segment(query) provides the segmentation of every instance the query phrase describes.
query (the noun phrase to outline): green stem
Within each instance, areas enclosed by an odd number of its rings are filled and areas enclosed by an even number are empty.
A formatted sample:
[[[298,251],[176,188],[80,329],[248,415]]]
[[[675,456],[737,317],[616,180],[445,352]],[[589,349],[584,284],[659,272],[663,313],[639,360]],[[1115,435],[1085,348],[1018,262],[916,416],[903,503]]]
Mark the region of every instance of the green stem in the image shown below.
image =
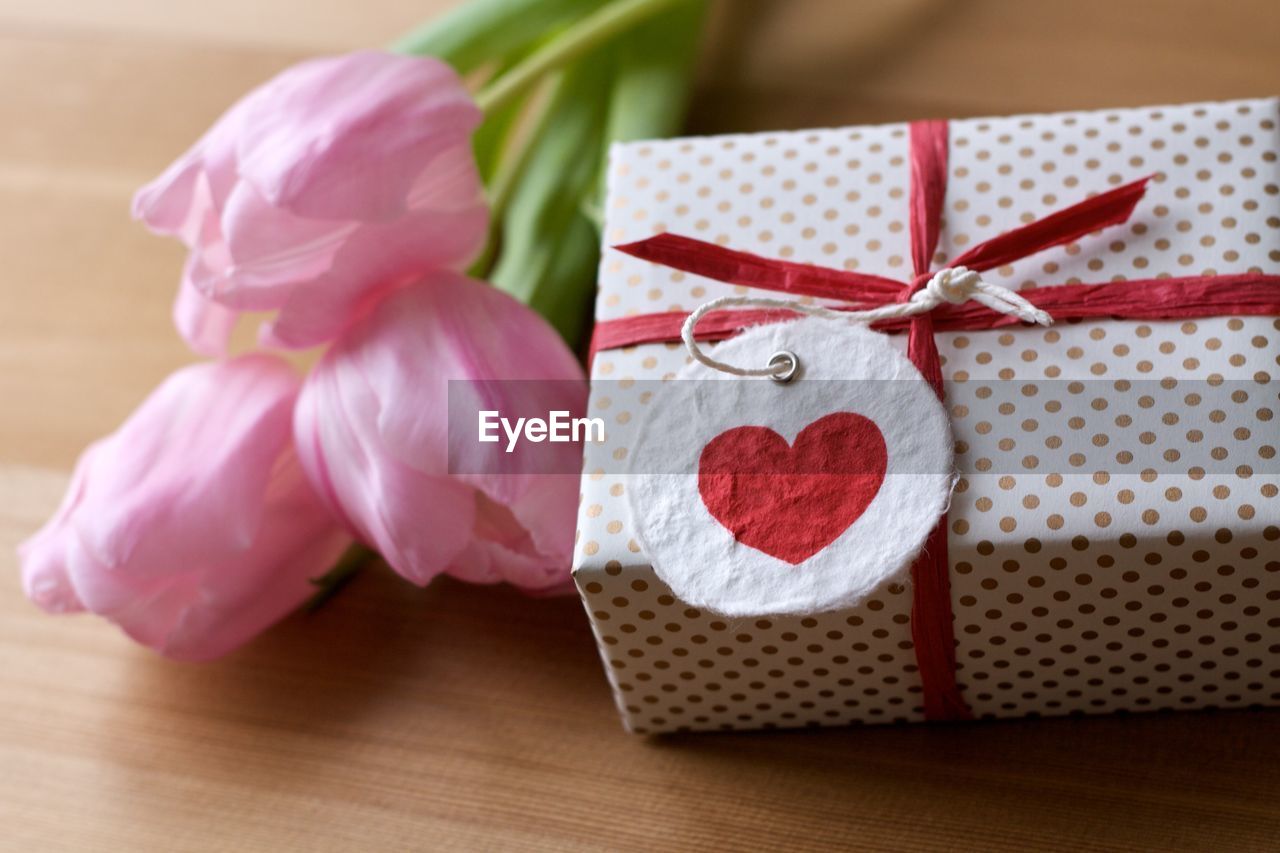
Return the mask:
[[[552,97],[540,99],[533,97],[534,104],[528,109],[537,109],[536,115],[532,116],[530,126],[522,135],[521,145],[498,162],[496,169],[488,183],[487,192],[490,211],[489,236],[481,253],[468,270],[468,274],[473,277],[486,280],[490,278],[497,258],[504,217],[518,182],[526,167],[538,140],[544,134],[551,114]],[[555,91],[563,74],[559,71],[547,81],[550,90]]]
[[[392,44],[390,50],[410,54],[435,56],[449,63],[461,74],[466,75],[525,50],[548,33],[559,29],[599,7],[599,0],[468,0],[442,16],[434,18]]]
[[[485,113],[489,113],[522,93],[547,73],[560,67],[664,9],[683,0],[615,0],[569,27],[558,37],[485,87],[476,97],[476,102]]]
[[[348,548],[331,568],[322,575],[311,579],[310,583],[318,589],[303,606],[304,612],[314,612],[322,606],[348,583],[370,562],[379,556],[375,551],[359,543],[355,543]]]
[[[526,143],[499,163],[489,187],[489,199],[491,207],[495,214],[505,210],[516,182],[527,163],[533,146]],[[550,97],[539,105],[539,112],[533,119],[527,135],[528,140],[537,139],[545,128],[550,114]],[[550,84],[553,88],[557,82],[553,79]]]

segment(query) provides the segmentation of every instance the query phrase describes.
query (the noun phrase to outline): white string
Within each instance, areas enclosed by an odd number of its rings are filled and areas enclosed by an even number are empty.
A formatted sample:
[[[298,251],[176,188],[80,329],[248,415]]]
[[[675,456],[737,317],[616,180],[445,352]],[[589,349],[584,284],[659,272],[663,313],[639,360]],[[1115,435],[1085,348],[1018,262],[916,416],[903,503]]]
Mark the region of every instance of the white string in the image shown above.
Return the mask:
[[[747,377],[775,376],[794,369],[795,365],[784,360],[759,368],[738,367],[712,358],[701,348],[693,335],[700,320],[710,312],[726,307],[753,306],[790,310],[807,315],[856,323],[872,323],[884,320],[908,317],[928,312],[944,303],[959,304],[971,299],[995,311],[1043,326],[1053,325],[1053,318],[1014,291],[985,281],[975,272],[959,266],[938,271],[927,284],[907,301],[859,311],[842,311],[790,300],[764,297],[728,296],[707,301],[688,315],[681,329],[681,337],[690,355],[703,365],[731,375]]]

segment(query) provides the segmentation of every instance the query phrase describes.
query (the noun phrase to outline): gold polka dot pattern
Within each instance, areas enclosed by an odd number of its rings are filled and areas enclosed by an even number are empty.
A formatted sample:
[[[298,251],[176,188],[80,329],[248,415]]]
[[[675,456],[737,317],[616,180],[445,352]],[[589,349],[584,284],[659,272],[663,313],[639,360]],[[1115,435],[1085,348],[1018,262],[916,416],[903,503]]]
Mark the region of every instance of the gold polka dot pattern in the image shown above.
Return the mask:
[[[939,335],[961,478],[948,520],[959,683],[975,714],[993,717],[1280,704],[1280,478],[1274,474],[1280,323],[1271,318],[1212,317],[1185,322],[1104,321]],[[688,361],[681,345],[659,344],[600,353],[593,366],[591,414],[606,418],[607,442],[588,446],[574,570],[624,720],[634,732],[910,721],[923,719],[910,627],[910,588],[889,583],[857,609],[804,617],[728,620],[678,602],[653,573],[631,531],[624,469],[637,415],[652,402],[652,381],[670,378]],[[938,264],[980,240],[1145,173],[1156,177],[1132,222],[993,272],[999,282],[1012,287],[1256,270],[1280,275],[1280,101],[1264,100],[1150,109],[956,121],[951,125],[951,163]],[[888,126],[618,145],[611,160],[605,239],[615,244],[670,230],[774,257],[901,277],[908,275],[906,127]],[[602,319],[692,307],[740,289],[605,252],[596,315]],[[1199,406],[1226,431],[1212,469],[1179,462],[1201,443],[1187,416]],[[1238,388],[1222,405],[1196,399],[1205,385]],[[1140,461],[1154,451],[1163,454],[1159,471]]]

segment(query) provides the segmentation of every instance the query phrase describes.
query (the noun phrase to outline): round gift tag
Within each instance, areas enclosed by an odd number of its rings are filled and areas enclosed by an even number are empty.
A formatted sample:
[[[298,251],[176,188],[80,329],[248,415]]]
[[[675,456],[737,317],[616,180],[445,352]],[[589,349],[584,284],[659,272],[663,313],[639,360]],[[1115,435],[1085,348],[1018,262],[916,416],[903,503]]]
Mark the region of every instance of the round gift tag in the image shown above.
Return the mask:
[[[862,325],[819,317],[757,327],[714,348],[715,359],[735,365],[763,366],[779,352],[795,353],[799,366],[790,382],[730,376],[693,361],[647,406],[632,449],[628,495],[638,537],[658,576],[685,602],[730,616],[807,613],[853,606],[882,583],[906,572],[944,511],[954,482],[952,435],[944,407],[917,369],[882,335]]]

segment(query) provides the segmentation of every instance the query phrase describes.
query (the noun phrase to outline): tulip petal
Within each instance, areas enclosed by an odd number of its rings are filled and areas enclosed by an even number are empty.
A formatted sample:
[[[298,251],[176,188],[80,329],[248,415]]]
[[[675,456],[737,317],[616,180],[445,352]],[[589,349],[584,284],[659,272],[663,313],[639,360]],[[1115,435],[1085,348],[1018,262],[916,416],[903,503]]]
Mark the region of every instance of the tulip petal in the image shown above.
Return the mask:
[[[454,273],[438,272],[389,296],[340,339],[306,380],[295,417],[295,441],[314,486],[345,515],[361,539],[378,548],[397,571],[419,584],[444,571],[479,582],[507,581],[535,589],[560,583],[568,576],[581,449],[571,443],[531,445],[501,458],[503,469],[479,468],[487,473],[451,474],[449,463],[449,410],[453,405],[491,407],[507,413],[581,412],[586,392],[581,367],[555,332],[537,315],[496,289]],[[450,398],[450,380],[474,380],[460,384],[463,398]],[[547,474],[548,465],[564,474]]]
[[[193,267],[199,263],[199,256],[192,252],[185,263],[182,279],[173,309],[173,319],[176,329],[193,351],[203,355],[216,357],[226,354],[230,337],[238,318],[238,313],[214,302],[197,288],[193,281]]]
[[[562,585],[568,578],[571,553],[549,553],[539,548],[534,536],[511,510],[482,496],[479,500],[475,539],[454,562],[448,572],[451,576],[473,583],[509,583],[527,590],[543,590]],[[555,502],[555,496],[546,495],[543,502]],[[567,538],[572,541],[572,529],[564,528]]]
[[[446,569],[469,542],[474,524],[475,498],[468,486],[444,476],[426,476],[380,451],[374,425],[378,403],[364,379],[344,355],[343,341],[326,355],[307,378],[295,412],[295,438],[300,460],[317,492],[340,509],[340,515],[361,540],[378,550],[396,572],[422,586]]]
[[[78,461],[75,476],[59,511],[19,549],[26,592],[37,604],[51,610],[87,609],[118,624],[129,636],[173,658],[200,660],[220,655],[239,645],[298,606],[315,591],[308,579],[322,573],[351,542],[307,481],[291,442],[291,415],[300,380],[286,361],[256,354],[229,361],[200,364],[176,372],[157,389],[117,432],[93,445]]]
[[[146,224],[153,232],[168,235],[179,235],[191,217],[195,200],[195,190],[197,183],[202,177],[202,169],[196,151],[191,151],[173,163],[158,177],[137,191],[132,199],[132,215]]]
[[[77,461],[71,481],[57,511],[38,531],[18,546],[24,592],[29,599],[48,612],[55,613],[83,611],[85,607],[76,592],[68,572],[66,543],[61,534],[82,498],[87,474],[99,444],[89,445]]]
[[[227,284],[219,290],[218,298],[224,305],[241,310],[266,310],[278,308],[286,302],[292,290],[298,289],[299,283],[320,278],[330,271],[339,250],[361,227],[360,222],[301,218],[272,205],[249,183],[239,183],[231,193],[223,217],[228,257],[231,262]]]
[[[488,216],[485,207],[475,206],[449,212],[431,211],[411,214],[392,223],[365,226],[353,234],[339,252],[329,273],[311,283],[293,288],[274,319],[265,325],[260,339],[266,347],[307,348],[332,339],[361,317],[387,293],[405,284],[424,270],[461,267],[472,258],[483,242]],[[370,287],[370,282],[381,282],[380,286]]]
[[[419,470],[435,474],[448,472],[449,405],[400,405],[410,387],[439,401],[449,401],[449,380],[474,380],[454,388],[453,406],[466,410],[465,397],[475,401],[473,408],[495,410],[508,417],[542,416],[557,410],[576,416],[584,410],[586,389],[581,366],[556,333],[539,316],[501,291],[456,274],[438,273],[387,300],[360,330],[368,339],[352,352],[377,399],[389,402],[378,409],[378,437],[389,454]],[[458,478],[480,490],[492,501],[510,508],[521,525],[530,530],[537,552],[554,555],[568,567],[578,486],[576,472],[580,466],[580,448],[573,444],[524,444],[502,457],[503,469],[494,471],[491,463],[459,467]]]
[[[156,233],[180,237],[189,247],[196,244],[191,232],[205,216],[210,206],[220,207],[225,201],[236,180],[235,140],[241,129],[246,106],[255,93],[250,93],[229,108],[199,140],[160,175],[135,193],[132,203],[132,215]]]
[[[292,408],[300,381],[288,363],[267,356],[245,356],[234,361],[198,364],[172,374],[104,444],[85,488],[75,525],[93,558],[109,568],[122,567],[132,573],[161,574],[172,571],[172,554],[196,552],[205,560],[217,561],[244,549],[257,535],[262,516],[266,485],[274,462],[289,445]]]
[[[430,57],[411,57],[377,51],[364,51],[302,63],[279,75],[249,107],[238,151],[241,176],[256,186],[271,203],[310,218],[385,220],[404,214],[409,187],[433,151],[467,139],[483,117],[450,66]]]
[[[261,338],[268,347],[305,348],[329,342],[388,293],[439,267],[462,269],[482,248],[488,229],[486,202],[469,138],[482,117],[451,67],[435,59],[366,51],[298,64],[256,89],[227,111],[196,145],[134,197],[134,213],[155,231],[178,237],[191,249],[174,313],[180,333],[199,353],[221,353],[233,318],[211,308],[209,300],[232,312],[279,311],[264,327]]]
[[[483,184],[479,175],[471,140],[464,137],[432,153],[430,161],[411,185],[406,204],[409,210],[429,210],[463,212],[476,208],[485,209],[486,201]],[[482,231],[461,243],[476,243],[470,251],[475,252],[487,234]]]
[[[505,412],[545,414],[557,407],[580,413],[585,399],[582,369],[574,355],[543,319],[522,304],[492,287],[455,273],[438,272],[388,298],[356,333],[361,345],[350,348],[361,372],[380,401],[392,401],[408,387],[423,388],[422,396],[438,401],[435,405],[385,405],[378,410],[378,433],[389,451],[406,463],[431,474],[447,471],[446,441],[448,433],[448,384],[450,380],[474,380],[474,392],[489,399],[487,405]],[[424,446],[441,450],[427,460],[421,453]],[[569,444],[566,454],[579,455]]]
[[[561,474],[548,474],[540,476],[528,484],[521,494],[507,504],[512,516],[529,531],[533,549],[548,559],[561,578],[571,565],[577,503],[581,486],[579,475]],[[476,485],[491,498],[503,491],[493,481],[497,478],[489,477]],[[480,478],[465,477],[469,482]],[[577,449],[577,445],[565,445]]]
[[[145,575],[111,570],[96,561],[89,550],[72,546],[70,563],[76,588],[92,610],[116,623],[136,641],[174,659],[195,661],[216,658],[239,646],[304,603],[316,590],[310,581],[338,558],[351,541],[340,528],[333,525],[306,483],[295,457],[286,453],[273,468],[262,535],[249,547],[222,561],[207,562],[201,553],[186,563],[175,561],[169,572]]]

